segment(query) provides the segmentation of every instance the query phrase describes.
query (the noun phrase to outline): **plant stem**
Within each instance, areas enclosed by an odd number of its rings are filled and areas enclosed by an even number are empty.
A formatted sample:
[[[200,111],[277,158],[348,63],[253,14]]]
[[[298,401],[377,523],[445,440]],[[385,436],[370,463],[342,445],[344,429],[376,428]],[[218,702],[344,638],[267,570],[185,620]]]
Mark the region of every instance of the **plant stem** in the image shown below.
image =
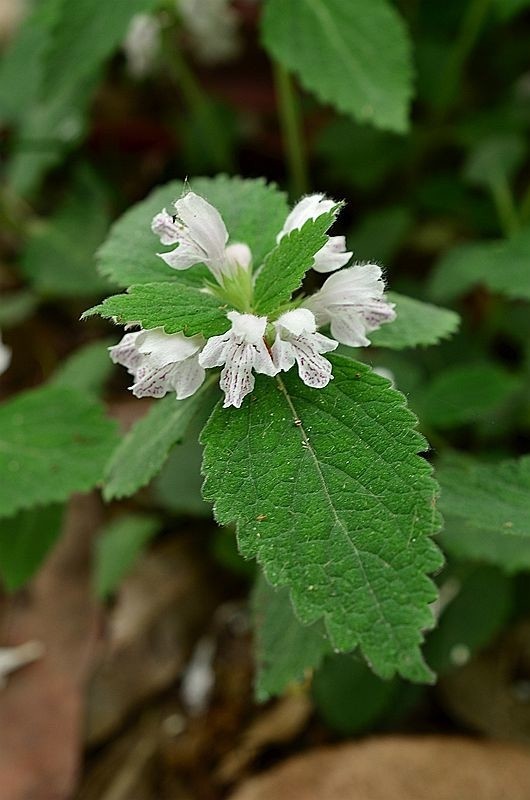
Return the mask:
[[[442,118],[454,99],[455,92],[461,75],[464,64],[478,37],[485,17],[490,5],[491,0],[470,0],[463,18],[456,38],[448,54],[442,73],[438,103],[438,116]]]
[[[297,95],[291,77],[286,69],[278,63],[274,61],[274,75],[279,115],[286,152],[290,180],[291,192],[295,198],[307,193],[309,186],[306,156],[303,138],[302,122]]]
[[[183,100],[189,111],[195,118],[198,128],[198,133],[203,147],[207,150],[218,169],[233,171],[230,156],[223,144],[224,138],[223,133],[219,131],[219,122],[210,98],[204,91],[180,51],[179,46],[174,37],[174,32],[171,28],[163,32],[164,51],[168,67],[174,80],[178,84]]]
[[[491,192],[495,204],[500,225],[505,236],[509,237],[519,230],[520,224],[512,193],[507,180],[498,180],[491,184]]]

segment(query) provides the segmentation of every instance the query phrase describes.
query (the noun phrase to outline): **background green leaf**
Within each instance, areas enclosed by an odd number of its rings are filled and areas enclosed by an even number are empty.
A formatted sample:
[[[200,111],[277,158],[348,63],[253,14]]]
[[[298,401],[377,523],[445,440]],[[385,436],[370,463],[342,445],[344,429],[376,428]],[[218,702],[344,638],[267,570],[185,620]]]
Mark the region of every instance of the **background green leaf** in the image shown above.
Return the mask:
[[[131,569],[144,547],[157,532],[160,526],[158,518],[154,516],[143,514],[125,514],[109,522],[101,532],[96,544],[96,553],[94,579],[96,594],[102,599],[107,598],[119,585],[121,581]]]
[[[287,588],[274,590],[261,574],[256,581],[252,599],[255,636],[255,656],[256,666],[255,691],[258,701],[265,701],[272,696],[282,694],[290,684],[302,681],[308,675],[310,670],[318,666],[326,653],[331,652],[331,645],[325,635],[321,621],[309,626],[302,625],[294,612]]]
[[[0,471],[2,478],[0,485],[0,518],[37,505],[45,505],[65,500],[74,492],[82,492],[93,488],[102,477],[104,466],[117,443],[116,424],[105,417],[102,407],[83,393],[65,387],[46,386],[17,395],[0,406]]]
[[[36,224],[21,256],[20,265],[23,272],[38,293],[48,297],[81,297],[106,294],[109,290],[109,283],[97,273],[95,262],[95,252],[103,240],[110,223],[108,192],[105,186],[95,173],[86,166],[77,170],[71,189],[62,206],[51,218]]]
[[[400,349],[411,347],[432,345],[454,334],[459,326],[460,318],[454,311],[442,308],[408,297],[392,292],[387,292],[387,298],[396,305],[396,319],[392,322],[384,325],[368,335],[372,344],[376,346]]]
[[[496,464],[488,464],[461,458],[443,459],[436,472],[442,487],[440,507],[449,520],[441,538],[444,548],[455,557],[495,564],[509,573],[530,569],[530,517],[528,500],[530,489],[530,456],[519,459],[510,460]]]
[[[104,497],[108,500],[129,496],[148,483],[158,472],[167,458],[172,447],[183,438],[192,420],[213,406],[217,393],[209,381],[204,384],[198,392],[186,399],[177,401],[173,393],[153,403],[146,415],[135,424],[124,438],[112,456],[105,470]]]
[[[0,519],[0,576],[5,587],[10,591],[15,591],[24,585],[32,576],[38,568],[60,534],[64,509],[62,505],[52,505],[47,507],[21,511],[14,516],[8,518]]]
[[[361,122],[370,122],[378,127],[400,132],[408,129],[408,112],[412,91],[412,69],[410,44],[404,24],[396,10],[385,0],[371,0],[369,4],[361,0],[277,0],[267,0],[263,19],[263,40],[266,48],[273,58],[296,73],[305,87],[316,94],[323,103],[329,103]]]

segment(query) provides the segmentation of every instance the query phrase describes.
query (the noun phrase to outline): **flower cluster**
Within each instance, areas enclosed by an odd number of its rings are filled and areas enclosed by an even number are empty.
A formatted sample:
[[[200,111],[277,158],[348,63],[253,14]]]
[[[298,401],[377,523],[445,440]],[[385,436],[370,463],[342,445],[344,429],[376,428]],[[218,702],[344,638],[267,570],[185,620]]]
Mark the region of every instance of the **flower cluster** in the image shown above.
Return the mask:
[[[175,245],[174,249],[159,255],[170,268],[183,271],[197,264],[206,264],[216,282],[204,289],[226,299],[233,308],[226,313],[232,327],[225,333],[205,340],[201,335],[186,337],[183,333],[167,334],[161,328],[126,333],[121,342],[110,350],[113,361],[126,367],[134,377],[133,392],[137,397],[147,396],[160,397],[173,390],[179,400],[192,395],[202,383],[208,368],[221,367],[220,386],[225,395],[224,407],[240,407],[244,399],[254,388],[254,372],[272,376],[296,366],[302,382],[313,388],[324,388],[332,378],[332,364],[323,356],[341,343],[354,347],[370,345],[366,334],[395,318],[394,306],[384,296],[385,287],[380,267],[373,264],[347,265],[352,255],[346,248],[344,237],[332,236],[315,256],[312,268],[321,273],[332,273],[318,291],[311,296],[294,300],[288,307],[266,317],[251,313],[253,284],[252,253],[245,243],[229,243],[229,235],[219,211],[200,196],[190,191],[174,203],[174,213],[163,210],[152,220],[152,230],[164,245]],[[313,194],[302,199],[291,211],[277,237],[278,242],[292,231],[336,207],[336,203],[320,194]],[[328,326],[332,339],[318,330]]]
[[[0,375],[8,369],[11,359],[11,353],[10,349],[3,344],[0,332]]]

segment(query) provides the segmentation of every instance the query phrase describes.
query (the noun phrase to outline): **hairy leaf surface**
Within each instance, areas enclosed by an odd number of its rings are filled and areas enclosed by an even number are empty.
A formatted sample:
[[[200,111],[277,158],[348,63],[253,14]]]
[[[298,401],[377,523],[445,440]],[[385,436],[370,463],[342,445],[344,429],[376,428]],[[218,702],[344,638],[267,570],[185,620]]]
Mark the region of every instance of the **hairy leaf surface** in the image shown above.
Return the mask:
[[[305,223],[301,229],[296,229],[282,238],[278,245],[271,251],[256,279],[255,292],[255,313],[260,314],[268,314],[289,301],[293,292],[300,288],[304,275],[312,266],[316,254],[327,242],[326,232],[335,220],[336,213],[331,211]]]
[[[257,558],[272,586],[289,586],[296,612],[303,624],[312,624],[323,616],[332,647],[345,652],[359,646],[377,673],[388,678],[396,672],[416,681],[431,679],[419,650],[423,631],[433,625],[429,605],[436,593],[427,575],[440,565],[440,554],[429,537],[440,525],[434,505],[437,490],[428,464],[417,455],[427,444],[415,429],[416,419],[406,407],[404,397],[364,365],[333,355],[334,379],[325,390],[310,390],[291,371],[279,382],[258,378],[255,391],[240,410],[216,408],[201,437],[204,444],[205,499],[215,501],[214,512],[221,525],[236,521],[241,555]]]
[[[162,283],[133,285],[126,293],[112,296],[104,300],[101,304],[90,309],[84,313],[83,318],[98,314],[105,318],[115,318],[120,324],[135,323],[140,324],[143,329],[162,327],[169,334],[182,332],[189,337],[199,333],[207,337],[223,333],[231,326],[226,314],[226,309],[216,298],[190,286]]]

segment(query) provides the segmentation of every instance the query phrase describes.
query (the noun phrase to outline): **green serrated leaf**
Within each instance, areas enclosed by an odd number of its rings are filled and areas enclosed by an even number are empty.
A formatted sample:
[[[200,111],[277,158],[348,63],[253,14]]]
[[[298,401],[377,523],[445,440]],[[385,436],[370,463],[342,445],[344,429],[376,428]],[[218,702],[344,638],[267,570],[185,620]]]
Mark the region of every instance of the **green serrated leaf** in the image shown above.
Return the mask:
[[[330,104],[361,122],[369,122],[378,127],[399,132],[407,131],[409,106],[412,93],[412,70],[410,42],[404,25],[398,13],[386,0],[372,0],[368,4],[362,0],[268,0],[263,17],[263,39],[265,47],[276,60],[296,73],[305,87],[316,94],[322,102]]]
[[[433,679],[419,651],[423,631],[433,625],[429,605],[436,593],[427,575],[440,565],[441,555],[429,537],[440,525],[434,505],[437,489],[428,464],[416,454],[427,446],[415,428],[416,422],[402,395],[364,365],[333,355],[334,379],[323,391],[306,388],[292,371],[276,383],[258,376],[255,391],[239,410],[216,408],[201,437],[204,445],[205,498],[215,502],[214,513],[221,525],[237,521],[239,547],[243,556],[257,558],[272,586],[289,585],[296,613],[305,625],[324,617],[327,633],[334,649],[351,652],[358,644],[376,673],[390,678],[396,671],[415,682]]]
[[[320,664],[325,654],[331,651],[331,645],[325,635],[321,621],[309,626],[302,625],[294,612],[287,588],[275,591],[261,574],[255,584],[252,603],[255,633],[255,655],[256,667],[255,690],[257,700],[263,702],[273,696],[282,694],[289,685],[304,680],[309,670],[313,669]]]
[[[390,301],[396,304],[396,318],[394,322],[384,325],[369,335],[372,345],[397,349],[403,349],[408,347],[427,346],[435,344],[442,339],[449,338],[459,327],[460,317],[453,311],[435,306],[421,301],[392,292],[388,292],[387,296]]]
[[[530,456],[503,462],[499,464],[486,464],[470,460],[456,459],[445,460],[438,468],[437,473],[442,489],[440,506],[448,521],[441,538],[444,548],[458,558],[480,561],[496,565],[509,573],[530,569],[530,516],[528,502],[530,490]]]
[[[440,259],[430,280],[430,295],[434,300],[446,302],[464,294],[477,285],[482,285],[513,299],[530,300],[530,227],[527,227],[509,239],[489,242],[461,245],[451,250]]]
[[[100,272],[119,286],[127,287],[132,284],[162,281],[202,285],[203,278],[210,275],[205,267],[199,266],[183,271],[171,270],[155,253],[172,248],[164,248],[150,229],[152,218],[164,207],[170,209],[172,203],[182,195],[187,187],[182,181],[174,181],[154,191],[143,201],[125,213],[113,226],[107,239],[98,254]],[[267,254],[275,245],[277,234],[281,229],[288,213],[286,197],[274,184],[268,184],[262,179],[245,179],[220,175],[215,178],[193,178],[189,185],[192,190],[204,197],[219,210],[224,220],[232,242],[244,242],[251,248],[255,265],[260,265]]]
[[[417,394],[416,405],[420,410],[420,419],[441,429],[471,423],[475,423],[493,413],[507,401],[520,387],[520,380],[503,368],[492,363],[474,364],[476,363],[456,365],[438,373],[430,383]]]
[[[336,211],[331,211],[305,223],[301,229],[296,229],[282,238],[278,245],[271,251],[256,279],[254,308],[256,313],[265,315],[274,311],[289,301],[294,291],[300,288],[305,273],[311,268],[316,254],[327,242],[326,232],[335,220]]]
[[[137,422],[124,438],[110,459],[105,472],[104,496],[106,500],[117,499],[129,496],[148,483],[158,472],[169,455],[171,448],[183,438],[192,420],[214,404],[215,391],[211,380],[204,383],[198,392],[186,399],[177,401],[173,394],[154,402],[147,414]]]
[[[46,54],[44,74],[44,91],[47,96],[53,96],[63,85],[76,85],[97,71],[124,39],[129,24],[134,15],[152,10],[156,5],[157,0],[87,0],[63,0],[57,21],[53,28],[50,44]]]
[[[15,591],[24,585],[33,575],[39,567],[60,534],[64,510],[62,505],[52,505],[44,508],[32,509],[19,512],[16,516],[0,520],[0,577],[8,591]]]
[[[34,103],[40,86],[42,73],[42,59],[49,42],[50,31],[57,19],[63,0],[40,0],[22,24],[17,34],[2,55],[0,67],[0,118],[5,122],[18,123],[27,115],[29,107]]]
[[[51,383],[56,386],[69,386],[80,391],[97,396],[101,394],[105,383],[113,370],[113,365],[108,353],[108,348],[116,343],[114,339],[105,339],[89,343],[83,346],[75,352],[56,370],[51,379]]]
[[[132,286],[127,293],[111,296],[98,305],[83,313],[82,319],[97,314],[105,318],[115,318],[121,324],[133,323],[140,324],[143,329],[162,327],[169,334],[182,332],[189,337],[199,333],[207,337],[224,333],[231,325],[226,315],[227,307],[221,305],[218,299],[193,287],[177,284],[155,283]]]
[[[109,291],[109,283],[96,272],[94,257],[96,250],[101,243],[109,225],[108,196],[106,188],[97,175],[87,168],[77,169],[72,187],[65,202],[55,215],[35,227],[21,256],[20,265],[23,273],[31,282],[36,291],[45,296],[60,297],[100,295]]]
[[[94,578],[96,595],[105,600],[118,586],[121,581],[131,569],[144,547],[153,537],[159,529],[159,521],[157,517],[143,514],[125,514],[113,520],[104,528],[96,542],[96,553]]]
[[[116,424],[105,417],[101,406],[81,393],[64,387],[45,386],[38,389],[25,392],[0,406],[0,471],[2,478],[0,485],[0,517],[9,516],[20,510],[66,500],[71,493],[87,491],[95,486],[102,477],[104,466],[117,443]]]

